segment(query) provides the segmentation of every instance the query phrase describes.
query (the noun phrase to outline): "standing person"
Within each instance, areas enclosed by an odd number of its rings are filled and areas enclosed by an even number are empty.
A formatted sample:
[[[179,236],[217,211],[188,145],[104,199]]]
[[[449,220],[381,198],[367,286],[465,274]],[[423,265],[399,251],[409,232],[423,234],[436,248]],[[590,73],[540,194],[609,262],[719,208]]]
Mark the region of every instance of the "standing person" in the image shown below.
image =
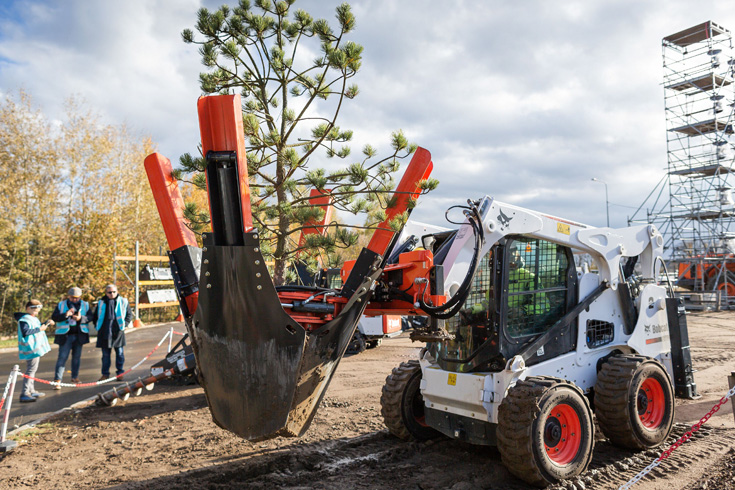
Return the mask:
[[[96,347],[102,348],[102,368],[100,381],[110,379],[111,353],[114,348],[116,354],[115,365],[117,378],[122,380],[124,357],[123,349],[126,344],[124,330],[127,325],[133,320],[133,313],[126,299],[118,295],[117,287],[113,284],[108,284],[105,289],[105,296],[98,301],[97,308],[93,311],[91,321],[96,325],[97,337]]]
[[[18,320],[18,342],[19,358],[26,361],[27,367],[20,397],[20,402],[35,402],[38,397],[43,397],[43,393],[35,392],[33,378],[38,368],[40,358],[51,350],[45,331],[47,327],[55,325],[52,319],[43,324],[39,321],[38,316],[42,307],[41,301],[31,299],[26,305],[26,313],[15,313]]]
[[[71,383],[80,383],[78,379],[83,345],[89,343],[88,315],[89,311],[89,304],[81,299],[82,291],[79,287],[72,287],[68,292],[68,298],[59,302],[52,315],[52,320],[56,321],[56,327],[54,343],[59,346],[54,382],[62,382],[66,363],[71,352],[72,356],[71,371],[72,378]],[[53,389],[60,390],[61,386],[57,384]]]

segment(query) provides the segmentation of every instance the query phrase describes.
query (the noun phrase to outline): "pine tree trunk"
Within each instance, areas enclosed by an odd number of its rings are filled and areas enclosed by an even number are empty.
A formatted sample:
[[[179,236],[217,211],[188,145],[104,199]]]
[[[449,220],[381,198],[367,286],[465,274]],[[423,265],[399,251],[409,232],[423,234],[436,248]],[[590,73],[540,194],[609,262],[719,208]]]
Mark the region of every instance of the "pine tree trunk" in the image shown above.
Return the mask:
[[[285,259],[290,221],[290,219],[281,212],[278,218],[278,229],[276,235],[276,245],[274,255],[274,275],[273,279],[276,286],[283,285],[285,280],[285,273],[286,263]],[[280,210],[281,204],[289,201],[284,187],[285,177],[285,166],[279,150],[276,165],[276,187],[277,205]]]

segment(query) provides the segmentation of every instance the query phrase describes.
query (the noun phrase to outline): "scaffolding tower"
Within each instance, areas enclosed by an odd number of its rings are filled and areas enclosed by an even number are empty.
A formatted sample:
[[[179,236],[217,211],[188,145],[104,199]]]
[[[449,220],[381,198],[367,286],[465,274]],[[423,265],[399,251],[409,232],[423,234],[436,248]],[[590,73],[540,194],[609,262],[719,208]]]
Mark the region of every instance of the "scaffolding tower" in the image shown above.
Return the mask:
[[[662,38],[663,76],[667,145],[667,174],[629,220],[629,224],[647,222],[656,225],[664,235],[668,261],[678,273],[678,284],[694,291],[720,290],[725,297],[735,299],[735,213],[732,190],[735,183],[734,154],[731,139],[735,123],[735,86],[733,79],[735,69],[731,32],[711,20]]]

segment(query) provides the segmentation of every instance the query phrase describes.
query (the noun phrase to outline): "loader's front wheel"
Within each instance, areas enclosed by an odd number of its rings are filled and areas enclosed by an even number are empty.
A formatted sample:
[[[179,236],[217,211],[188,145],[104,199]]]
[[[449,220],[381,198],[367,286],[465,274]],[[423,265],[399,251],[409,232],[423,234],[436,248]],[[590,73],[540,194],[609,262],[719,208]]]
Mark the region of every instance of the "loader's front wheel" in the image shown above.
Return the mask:
[[[427,440],[435,437],[440,434],[426,424],[424,412],[424,400],[420,391],[421,371],[418,359],[399,364],[387,378],[382,390],[381,401],[381,414],[390,433],[404,440]]]
[[[543,376],[526,378],[511,388],[499,407],[497,434],[498,446],[503,462],[511,473],[530,484],[543,487],[561,480],[573,478],[586,470],[591,460],[594,446],[594,428],[590,406],[580,389],[574,385],[561,379]]]
[[[651,448],[662,443],[670,434],[674,418],[674,391],[669,377],[661,363],[649,357],[633,355],[620,355],[609,358],[601,367],[595,387],[595,411],[601,429],[614,445],[635,449]]]

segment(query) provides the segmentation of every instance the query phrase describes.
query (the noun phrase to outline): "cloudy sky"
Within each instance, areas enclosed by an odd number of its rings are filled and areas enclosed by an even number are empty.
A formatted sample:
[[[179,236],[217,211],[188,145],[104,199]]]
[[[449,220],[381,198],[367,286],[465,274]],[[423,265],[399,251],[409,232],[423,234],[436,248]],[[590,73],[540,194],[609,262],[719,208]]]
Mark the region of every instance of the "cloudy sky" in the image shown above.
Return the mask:
[[[663,176],[667,162],[663,103],[661,37],[710,19],[735,31],[735,9],[726,1],[635,0],[523,1],[353,0],[358,27],[351,38],[364,46],[363,68],[356,79],[362,93],[342,111],[341,127],[354,129],[358,149],[364,141],[388,152],[390,131],[401,128],[411,140],[431,151],[440,188],[419,206],[414,218],[442,225],[445,207],[487,194],[504,201],[595,225],[605,225],[604,185],[591,181],[592,176],[608,182],[611,226],[624,226],[628,217]],[[183,44],[179,32],[194,25],[199,7],[216,8],[222,1],[180,0],[0,0],[0,97],[25,89],[49,117],[62,118],[64,98],[80,95],[109,124],[125,123],[140,135],[150,135],[164,154],[175,162],[182,153],[195,151],[199,138],[195,102],[200,93],[197,74],[203,69],[195,46]],[[298,0],[294,6],[331,21],[337,1]]]

